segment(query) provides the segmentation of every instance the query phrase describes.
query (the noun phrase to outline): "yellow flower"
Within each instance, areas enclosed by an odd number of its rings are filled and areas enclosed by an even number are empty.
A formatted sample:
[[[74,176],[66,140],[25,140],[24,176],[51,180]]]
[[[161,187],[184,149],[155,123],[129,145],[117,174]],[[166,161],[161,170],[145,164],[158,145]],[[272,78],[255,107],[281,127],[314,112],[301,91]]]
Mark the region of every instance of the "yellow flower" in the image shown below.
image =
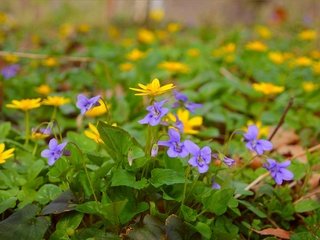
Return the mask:
[[[304,82],[302,85],[303,88],[305,92],[311,92],[315,90],[315,88],[316,90],[318,86],[314,83],[312,82]]]
[[[270,83],[260,82],[262,83],[255,83],[252,85],[255,90],[262,93],[266,95],[270,95],[280,93],[284,91],[284,87],[280,86],[277,86]]]
[[[235,55],[231,54],[230,55],[226,55],[224,58],[224,61],[228,63],[230,63],[234,62],[235,58]]]
[[[133,69],[134,65],[131,63],[128,62],[120,64],[119,68],[120,68],[121,71],[126,72],[131,71]]]
[[[106,113],[108,109],[106,108],[109,107],[107,108],[111,107],[109,106],[106,107],[106,106],[102,99],[100,99],[99,102],[100,105],[98,106],[96,106],[88,110],[85,114],[85,116],[90,117],[95,117],[100,116]]]
[[[255,122],[251,120],[250,119],[247,123],[247,126],[254,125],[256,125],[259,130],[259,133],[258,138],[262,137],[266,137],[268,136],[270,131],[270,127],[268,126],[263,126],[261,121],[257,121]],[[247,130],[247,129],[248,128],[244,129]]]
[[[314,50],[310,53],[310,54],[312,58],[316,59],[320,59],[320,51]]]
[[[267,46],[263,43],[259,41],[254,41],[247,43],[245,47],[248,50],[260,52],[265,52],[267,50]]]
[[[315,40],[317,37],[317,31],[309,29],[310,30],[305,30],[299,33],[298,37],[300,40],[309,41]]]
[[[11,104],[7,104],[6,107],[10,108],[19,109],[23,111],[26,111],[40,107],[41,103],[41,98],[36,98],[38,99],[27,99],[17,100],[13,100]]]
[[[47,84],[43,84],[41,85],[35,89],[36,92],[43,95],[47,95],[50,94],[51,90],[51,89]]]
[[[50,136],[50,134],[46,134],[41,132],[42,131],[38,131],[34,130],[36,131],[33,130],[31,134],[31,139],[35,140],[39,140],[44,139]]]
[[[6,14],[2,12],[0,12],[0,24],[3,24],[7,22],[8,18],[7,14]]]
[[[228,43],[224,45],[217,49],[215,49],[212,53],[212,55],[216,57],[220,57],[226,55],[234,53],[236,50],[236,45],[233,43]]]
[[[5,163],[6,159],[7,159],[13,156],[13,152],[16,150],[13,148],[9,149],[5,151],[4,152],[5,148],[5,144],[1,143],[0,146],[0,164]]]
[[[99,144],[102,143],[102,144],[104,143],[100,136],[100,135],[97,129],[93,124],[89,123],[89,129],[84,131],[84,134],[89,138],[93,140],[97,143]]]
[[[255,30],[258,34],[261,37],[265,39],[268,39],[272,37],[272,33],[271,32],[267,27],[263,26],[257,26]]]
[[[136,61],[141,59],[145,57],[146,53],[143,52],[137,49],[135,49],[133,50],[127,54],[127,59],[132,61]]]
[[[192,48],[187,50],[187,55],[191,57],[198,57],[200,55],[200,51],[196,48]]]
[[[280,52],[270,52],[268,55],[269,59],[274,63],[278,64],[282,64],[283,63],[285,59],[282,53]]]
[[[17,63],[19,60],[18,56],[17,56],[13,54],[7,54],[3,56],[4,60],[9,63]]]
[[[80,24],[77,28],[78,32],[83,33],[88,33],[90,30],[90,26],[87,24]]]
[[[152,31],[145,29],[140,29],[138,33],[138,40],[143,43],[148,44],[149,44],[153,42],[154,42],[155,38],[154,33]]]
[[[161,9],[155,9],[151,10],[149,14],[149,18],[156,22],[161,22],[163,20],[164,16],[164,11]]]
[[[189,72],[189,67],[186,65],[182,63],[173,61],[164,61],[158,65],[159,68],[164,69],[172,73],[185,73]]]
[[[45,66],[49,67],[53,67],[57,65],[58,63],[58,62],[55,58],[51,57],[48,58],[44,60],[43,60],[42,64]]]
[[[312,60],[310,58],[302,56],[303,57],[299,57],[297,58],[293,61],[293,65],[296,66],[304,67],[311,66],[312,64]]]
[[[314,62],[312,66],[312,69],[315,74],[320,74],[320,62]]]
[[[175,87],[173,84],[167,84],[161,87],[160,84],[159,80],[156,78],[150,83],[146,85],[140,84],[139,82],[138,87],[139,85],[140,89],[136,88],[130,88],[131,90],[139,92],[134,95],[141,96],[147,95],[151,96],[155,96],[160,95],[168,91],[169,91]]]
[[[42,103],[42,104],[47,105],[54,106],[56,107],[64,105],[70,102],[70,99],[64,97],[58,96],[48,96],[46,100],[45,98]]]
[[[181,24],[179,23],[169,23],[167,27],[167,30],[172,33],[173,33],[177,32],[181,30]]]
[[[59,31],[60,36],[63,38],[67,38],[74,34],[74,26],[72,24],[66,23],[62,25],[61,24]]]
[[[183,126],[183,132],[187,134],[197,134],[199,131],[194,128],[202,127],[203,119],[201,116],[196,116],[192,118],[190,118],[190,113],[188,110],[178,109],[177,113],[177,117],[180,122],[181,120],[181,122]],[[171,121],[175,122],[177,121],[176,116],[169,112],[168,117]]]

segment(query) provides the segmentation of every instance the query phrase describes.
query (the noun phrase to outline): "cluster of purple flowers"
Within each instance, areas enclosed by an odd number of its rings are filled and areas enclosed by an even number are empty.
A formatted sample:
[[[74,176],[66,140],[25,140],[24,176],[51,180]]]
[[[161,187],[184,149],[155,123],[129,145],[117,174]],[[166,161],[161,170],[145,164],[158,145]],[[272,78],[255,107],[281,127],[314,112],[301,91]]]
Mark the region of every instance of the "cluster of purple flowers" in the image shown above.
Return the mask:
[[[251,151],[255,152],[259,155],[262,155],[265,151],[269,151],[272,150],[273,146],[271,142],[267,140],[259,139],[258,138],[258,130],[257,126],[253,125],[252,125],[248,127],[248,131],[244,134],[244,142],[246,143],[246,147]],[[264,164],[264,168],[268,170],[275,181],[279,185],[283,183],[283,180],[288,180],[286,181],[292,180],[294,176],[293,176],[292,172],[286,169],[291,163],[290,161],[286,161],[281,163],[279,163],[272,159],[267,159],[268,164]]]
[[[169,157],[182,157],[182,158],[186,157],[190,154],[192,156],[188,162],[192,166],[198,168],[199,173],[204,173],[208,171],[211,160],[211,149],[207,146],[203,147],[202,149],[197,145],[190,140],[186,140],[182,142],[181,141],[180,133],[176,130],[172,128],[168,131],[169,136],[169,140],[165,141],[159,141],[158,144],[160,146],[164,146],[168,147],[167,153]]]

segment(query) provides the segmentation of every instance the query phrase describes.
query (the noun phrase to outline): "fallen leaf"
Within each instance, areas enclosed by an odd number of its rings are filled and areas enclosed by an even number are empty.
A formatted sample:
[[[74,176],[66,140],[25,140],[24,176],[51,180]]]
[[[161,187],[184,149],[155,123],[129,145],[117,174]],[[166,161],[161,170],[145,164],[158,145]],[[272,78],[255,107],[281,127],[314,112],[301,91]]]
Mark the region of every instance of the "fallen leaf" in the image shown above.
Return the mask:
[[[278,147],[276,151],[283,156],[287,158],[292,158],[293,156],[297,156],[301,154],[299,153],[305,152],[305,150],[302,146],[298,145],[283,145],[279,147]],[[307,162],[307,158],[306,155],[301,155],[301,156],[294,158],[296,159],[303,163],[305,163]]]
[[[282,128],[280,128],[272,140],[272,142],[275,150],[282,146],[290,145],[294,145],[300,141],[299,136],[293,131],[295,130],[285,130]],[[272,129],[271,132],[273,131]]]
[[[265,229],[264,229],[260,231],[253,229],[252,230],[257,233],[261,235],[270,235],[281,238],[282,239],[290,239],[290,232],[280,228],[267,228]]]

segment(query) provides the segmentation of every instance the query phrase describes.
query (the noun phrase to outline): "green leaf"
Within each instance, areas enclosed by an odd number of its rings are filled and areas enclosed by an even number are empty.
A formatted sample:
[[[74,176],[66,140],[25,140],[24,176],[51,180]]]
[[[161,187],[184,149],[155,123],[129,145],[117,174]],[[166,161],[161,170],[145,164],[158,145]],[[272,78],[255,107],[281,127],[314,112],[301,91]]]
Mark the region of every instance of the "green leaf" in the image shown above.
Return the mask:
[[[192,208],[189,207],[185,205],[182,205],[180,208],[182,215],[184,219],[185,220],[189,222],[192,222],[196,220],[197,216],[197,211]]]
[[[14,208],[16,205],[17,198],[15,197],[11,197],[5,200],[0,203],[0,214],[4,212],[5,211],[10,208]]]
[[[57,198],[45,207],[43,209],[41,213],[43,215],[54,214],[58,214],[64,212],[70,211],[74,209],[74,204],[72,203],[75,199],[74,195],[73,194],[70,190],[64,192]]]
[[[211,194],[208,198],[204,199],[203,203],[206,209],[218,215],[220,215],[226,212],[228,205],[231,200],[233,196],[234,190],[232,189],[221,189],[223,190],[213,191]]]
[[[139,225],[133,227],[133,230],[130,231],[128,235],[129,239],[136,240],[146,239],[150,240],[154,240],[165,239],[164,228],[164,224],[154,217],[149,215],[146,215],[143,220],[143,225],[139,224]]]
[[[151,176],[150,181],[153,186],[157,188],[163,185],[171,185],[181,183],[185,183],[185,179],[183,174],[170,169],[164,169],[156,168],[151,171]]]
[[[238,200],[239,203],[245,206],[251,211],[257,215],[258,217],[262,218],[266,218],[267,216],[266,214],[259,209],[254,206],[250,203],[246,201],[240,200]]]
[[[0,139],[5,139],[8,134],[9,134],[11,127],[11,123],[9,122],[5,122],[1,124],[0,125]]]
[[[136,215],[145,211],[149,209],[149,205],[145,202],[140,202],[136,204],[135,202],[129,201],[128,201],[125,207],[121,213],[120,217],[120,221],[123,225],[124,224],[132,220]]]
[[[212,232],[210,228],[207,224],[200,222],[198,222],[195,227],[196,229],[204,238],[208,239],[212,238],[211,237]]]
[[[9,217],[0,223],[0,239],[16,239],[31,240],[42,239],[49,226],[48,220],[44,217],[36,217],[36,215],[40,209],[40,208],[35,205],[28,205],[14,213]]]
[[[85,136],[85,135],[69,131],[67,135],[68,140],[77,144],[80,149],[84,152],[91,152],[95,150],[97,146],[97,144],[92,140]]]
[[[111,186],[124,186],[131,187],[136,189],[140,189],[144,188],[148,186],[148,183],[146,179],[144,177],[142,180],[138,181],[136,181],[134,174],[132,174],[123,169],[118,169],[114,171],[113,174],[111,182]]]
[[[232,240],[237,239],[238,235],[239,228],[235,225],[231,223],[233,222],[228,218],[225,216],[220,216],[218,217],[217,217],[214,223],[213,230],[213,236],[217,239]]]
[[[109,203],[103,204],[99,202],[92,201],[81,204],[76,206],[76,210],[80,212],[85,213],[97,215],[99,215],[110,221],[113,225],[121,223],[120,222],[120,216],[128,200],[122,200],[124,201],[120,201]]]
[[[28,181],[30,181],[36,178],[40,172],[41,172],[45,165],[43,161],[44,160],[39,160],[35,161],[29,168],[28,171],[28,178],[27,176]]]
[[[294,206],[295,212],[297,212],[299,213],[312,211],[318,208],[320,208],[320,202],[311,199],[308,199],[297,202]]]
[[[103,145],[107,151],[110,156],[112,157],[115,162],[123,162],[128,161],[128,154],[131,148],[132,150],[134,146],[142,149],[141,145],[126,131],[118,127],[115,127],[107,124],[103,122],[99,122],[98,126],[98,130],[101,136],[101,137],[105,144]]]
[[[82,220],[84,215],[82,213],[78,213],[74,212],[73,213],[69,213],[63,216],[59,221],[56,226],[56,231],[50,236],[50,240],[61,239],[69,239],[69,235],[70,236],[74,235],[75,231],[78,227],[80,224]]]
[[[36,201],[37,201],[42,204],[44,204],[48,203],[48,202],[53,200],[59,196],[62,192],[62,191],[58,186],[51,184],[44,184],[38,191],[36,197]]]

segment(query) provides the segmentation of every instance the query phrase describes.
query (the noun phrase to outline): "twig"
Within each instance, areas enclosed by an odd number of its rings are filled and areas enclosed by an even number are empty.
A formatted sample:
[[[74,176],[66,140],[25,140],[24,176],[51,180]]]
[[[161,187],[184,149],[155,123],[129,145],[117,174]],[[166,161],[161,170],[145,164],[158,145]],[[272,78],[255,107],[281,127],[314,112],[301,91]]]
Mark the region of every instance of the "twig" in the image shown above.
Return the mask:
[[[84,57],[68,56],[52,56],[44,54],[32,53],[18,52],[0,51],[0,56],[2,56],[13,55],[21,58],[38,59],[45,59],[51,57],[60,58],[58,59],[74,62],[88,62],[97,61],[97,59],[92,58],[88,57]]]
[[[295,98],[291,97],[286,108],[285,109],[276,127],[268,139],[270,141],[271,141],[277,132],[284,122],[285,120],[285,118],[289,110],[292,106],[294,101],[294,99]]]

